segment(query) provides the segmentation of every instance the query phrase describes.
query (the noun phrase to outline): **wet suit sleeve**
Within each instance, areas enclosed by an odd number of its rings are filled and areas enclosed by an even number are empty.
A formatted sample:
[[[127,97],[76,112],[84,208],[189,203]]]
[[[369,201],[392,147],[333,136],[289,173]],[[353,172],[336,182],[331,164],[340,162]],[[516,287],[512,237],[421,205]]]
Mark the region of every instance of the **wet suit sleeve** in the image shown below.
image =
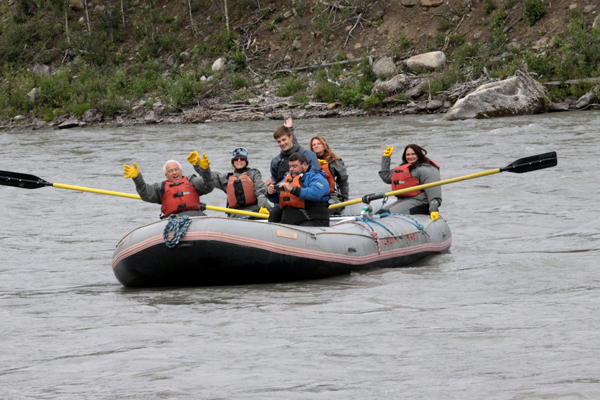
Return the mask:
[[[195,164],[194,167],[195,171],[200,175],[195,177],[195,175],[188,177],[189,182],[192,184],[200,196],[210,193],[215,187],[215,181],[212,174],[210,168],[202,169],[199,164]]]
[[[349,179],[345,165],[342,159],[339,159],[330,165],[330,170],[333,169],[332,173],[341,195],[342,199],[349,199]]]
[[[162,198],[161,183],[146,184],[141,173],[140,174],[135,178],[133,178],[136,188],[136,190],[140,196],[142,200],[151,203],[162,204]]]
[[[440,173],[438,169],[429,165],[422,165],[414,169],[410,174],[419,180],[420,184],[426,184],[440,181]],[[429,212],[437,212],[442,202],[441,186],[438,186],[425,189],[423,189],[429,203]]]
[[[215,187],[216,188],[221,190],[226,193],[228,181],[227,174],[222,174],[218,172],[212,172],[212,177],[214,181]]]
[[[381,162],[381,167],[379,173],[380,178],[381,178],[384,183],[390,184],[392,183],[392,179],[393,171],[390,167],[391,161],[391,157],[387,156],[383,156]]]

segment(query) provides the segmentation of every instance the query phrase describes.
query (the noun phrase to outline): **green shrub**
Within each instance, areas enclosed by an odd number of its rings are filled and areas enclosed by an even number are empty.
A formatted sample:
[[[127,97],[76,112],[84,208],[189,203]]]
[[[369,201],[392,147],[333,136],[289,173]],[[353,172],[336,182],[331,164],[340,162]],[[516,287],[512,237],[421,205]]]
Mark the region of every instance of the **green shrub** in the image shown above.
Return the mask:
[[[283,14],[279,13],[275,15],[273,20],[275,23],[279,23],[279,22],[283,21],[284,17],[283,18]]]
[[[528,22],[531,27],[533,25],[544,16],[546,11],[544,6],[542,0],[525,0],[524,5],[524,12],[526,21]]]
[[[305,90],[308,86],[308,80],[306,77],[300,78],[293,77],[289,77],[282,80],[277,92],[277,96],[282,97],[287,97],[293,95],[298,92]]]
[[[337,101],[340,90],[339,86],[333,83],[326,81],[320,81],[313,90],[312,94],[315,101],[319,101],[329,103],[333,103]]]
[[[492,27],[500,30],[504,28],[506,21],[507,17],[508,17],[507,13],[503,11],[500,11],[495,15],[492,23]]]
[[[495,0],[485,0],[484,5],[483,11],[486,16],[491,14],[496,8],[496,4]]]
[[[363,100],[363,108],[367,109],[372,108],[378,108],[383,106],[382,102],[385,97],[384,95],[380,93],[375,93],[377,94],[373,94]]]
[[[293,99],[293,103],[300,104],[305,104],[309,102],[310,101],[310,97],[308,93],[304,92],[302,92],[294,95]]]
[[[370,95],[373,85],[373,83],[365,79],[361,79],[350,86],[344,89],[340,97],[340,101],[345,105],[350,105],[359,106],[363,102],[363,98]]]
[[[84,103],[86,104],[77,104],[72,107],[71,112],[75,115],[79,116],[83,115],[86,111],[92,108],[89,103]]]

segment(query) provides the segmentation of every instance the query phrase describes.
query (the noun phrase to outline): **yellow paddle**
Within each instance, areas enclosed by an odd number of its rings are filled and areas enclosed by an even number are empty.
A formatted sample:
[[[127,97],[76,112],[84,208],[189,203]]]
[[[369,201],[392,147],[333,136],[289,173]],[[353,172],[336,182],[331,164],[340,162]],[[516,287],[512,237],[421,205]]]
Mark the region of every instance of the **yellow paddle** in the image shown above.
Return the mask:
[[[51,183],[40,178],[29,174],[25,174],[7,171],[0,171],[0,185],[10,186],[29,189],[34,189],[49,186],[58,188],[102,194],[135,199],[141,199],[139,195],[84,187],[55,183]],[[206,205],[206,209],[210,210],[260,218],[268,218],[267,215],[258,213],[221,207]]]
[[[533,156],[522,158],[517,160],[505,167],[481,172],[454,178],[408,188],[379,194],[373,194],[367,195],[362,198],[347,201],[335,204],[329,206],[330,209],[338,208],[363,202],[369,203],[370,201],[409,192],[447,184],[470,179],[481,177],[506,171],[516,173],[523,173],[551,167],[557,166],[557,156],[556,152],[550,152]]]

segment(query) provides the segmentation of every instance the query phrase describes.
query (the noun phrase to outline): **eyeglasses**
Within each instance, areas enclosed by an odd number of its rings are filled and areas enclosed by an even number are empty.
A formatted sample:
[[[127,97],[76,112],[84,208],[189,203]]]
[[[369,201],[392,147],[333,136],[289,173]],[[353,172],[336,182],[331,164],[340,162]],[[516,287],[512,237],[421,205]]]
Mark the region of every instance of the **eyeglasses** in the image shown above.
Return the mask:
[[[246,158],[242,157],[236,157],[238,158],[233,158],[234,163],[236,161],[246,161]]]

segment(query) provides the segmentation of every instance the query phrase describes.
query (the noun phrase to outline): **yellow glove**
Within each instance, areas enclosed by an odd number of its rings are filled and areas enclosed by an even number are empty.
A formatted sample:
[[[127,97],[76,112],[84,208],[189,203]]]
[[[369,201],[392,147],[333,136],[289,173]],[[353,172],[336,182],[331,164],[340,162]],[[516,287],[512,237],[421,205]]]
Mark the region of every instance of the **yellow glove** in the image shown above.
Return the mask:
[[[200,157],[197,151],[194,151],[190,153],[187,159],[192,165],[195,165],[199,163],[200,161]]]
[[[203,157],[199,162],[200,167],[205,170],[209,168],[210,164],[210,162],[206,154],[207,153],[203,153]]]
[[[431,212],[430,215],[431,219],[434,220],[434,221],[439,219],[439,212]]]
[[[383,151],[383,156],[386,156],[391,157],[391,156],[393,152],[393,147],[387,146],[386,145],[386,150]]]
[[[266,207],[262,207],[259,209],[259,213],[262,214],[269,216],[270,213],[269,212],[267,208]]]
[[[322,165],[329,163],[325,160],[319,159],[318,159],[319,164]]]
[[[124,169],[123,172],[125,176],[125,178],[135,178],[139,175],[139,171],[136,163],[134,162],[132,167],[128,165],[124,165]]]

